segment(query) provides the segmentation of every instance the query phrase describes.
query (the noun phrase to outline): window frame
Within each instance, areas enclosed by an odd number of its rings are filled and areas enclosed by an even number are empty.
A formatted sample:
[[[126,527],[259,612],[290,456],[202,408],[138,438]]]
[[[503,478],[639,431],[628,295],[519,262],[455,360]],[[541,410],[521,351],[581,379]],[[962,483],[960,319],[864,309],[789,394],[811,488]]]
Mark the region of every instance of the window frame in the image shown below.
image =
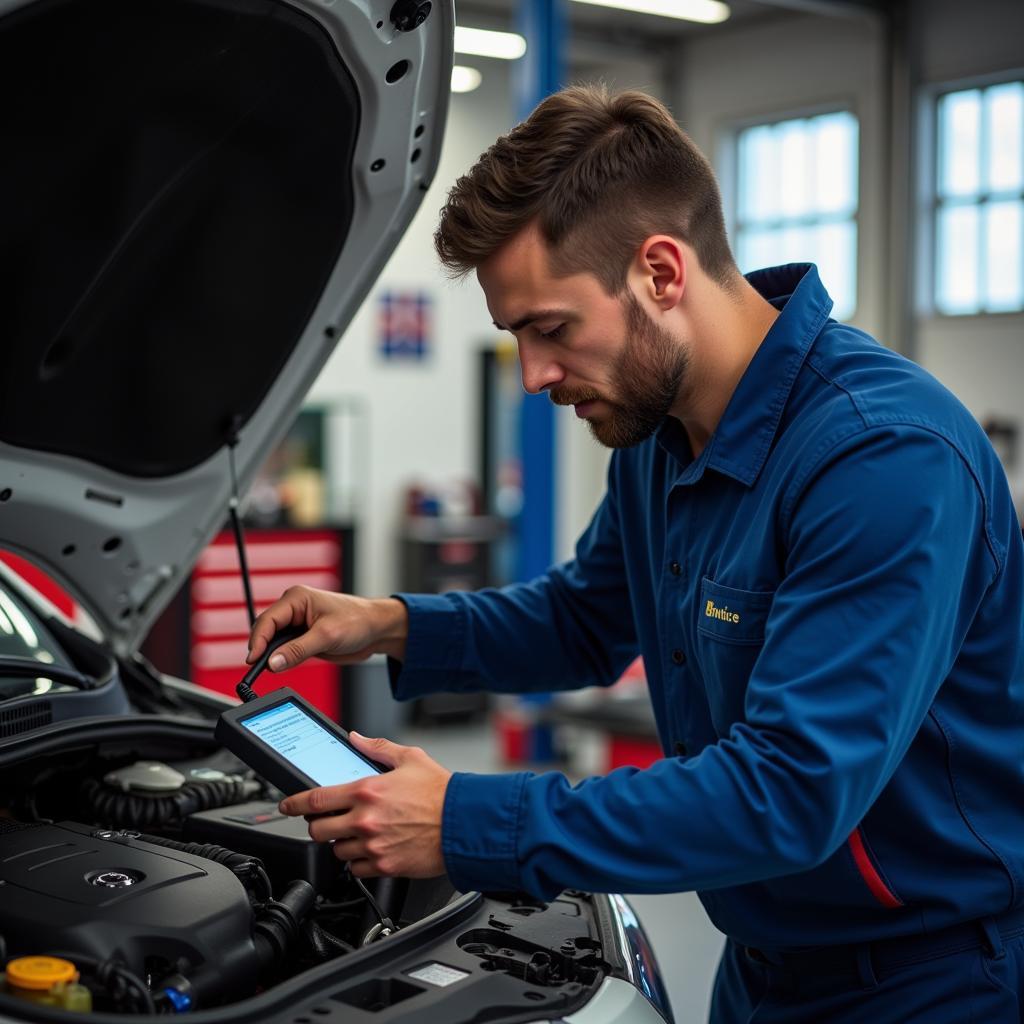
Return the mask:
[[[730,119],[720,138],[717,163],[720,169],[720,181],[728,184],[728,193],[724,202],[727,230],[735,259],[739,252],[739,234],[741,227],[739,212],[741,190],[740,173],[740,137],[744,131],[758,127],[772,127],[791,120],[807,120],[821,116],[843,113],[853,117],[857,125],[856,180],[856,204],[853,214],[836,222],[850,222],[854,225],[856,237],[854,256],[855,282],[852,308],[844,317],[844,322],[854,322],[862,306],[863,270],[862,266],[861,193],[864,171],[863,119],[855,101],[849,98],[837,98],[830,101],[762,112],[738,118]],[[797,225],[811,225],[823,222],[819,218],[798,218],[783,223]]]
[[[944,200],[939,193],[940,159],[940,105],[943,98],[952,93],[974,90],[985,90],[991,87],[1016,82],[1024,82],[1024,66],[995,72],[933,82],[921,86],[918,92],[917,147],[920,154],[918,178],[917,245],[917,271],[914,289],[916,314],[919,318],[959,322],[982,318],[1024,317],[1024,299],[1020,309],[991,311],[984,308],[964,313],[946,312],[938,307],[938,220],[940,209],[949,206],[974,206],[982,212],[994,195],[986,186],[963,202]],[[979,141],[981,173],[987,166],[985,118],[982,118]],[[1024,182],[1017,193],[996,193],[997,201],[1018,197],[1024,204]],[[979,280],[985,269],[985,254],[979,249]]]

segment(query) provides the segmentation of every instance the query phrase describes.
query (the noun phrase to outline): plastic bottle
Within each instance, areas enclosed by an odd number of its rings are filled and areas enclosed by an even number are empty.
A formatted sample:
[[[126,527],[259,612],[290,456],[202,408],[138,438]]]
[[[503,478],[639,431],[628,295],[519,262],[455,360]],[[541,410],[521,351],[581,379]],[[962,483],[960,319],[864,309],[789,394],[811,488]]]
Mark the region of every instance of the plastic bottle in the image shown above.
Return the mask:
[[[36,1004],[54,1007],[74,1012],[89,1013],[92,1009],[92,996],[88,988],[78,982],[79,973],[74,964],[67,960],[48,956],[28,956],[9,960],[5,973],[0,973],[0,991]]]

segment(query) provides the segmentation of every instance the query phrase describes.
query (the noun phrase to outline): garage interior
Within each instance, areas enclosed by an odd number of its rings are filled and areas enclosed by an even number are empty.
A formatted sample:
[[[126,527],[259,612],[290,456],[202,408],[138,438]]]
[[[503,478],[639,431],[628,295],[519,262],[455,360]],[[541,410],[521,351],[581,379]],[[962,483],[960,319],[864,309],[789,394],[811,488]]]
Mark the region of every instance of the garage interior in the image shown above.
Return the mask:
[[[813,260],[838,303],[836,314],[932,372],[980,421],[1003,462],[1020,519],[1024,514],[1024,7],[1012,0],[729,0],[725,20],[703,23],[590,0],[455,0],[459,33],[441,161],[418,212],[240,507],[257,611],[294,583],[364,595],[478,589],[529,578],[568,557],[604,493],[608,456],[568,410],[522,393],[514,339],[494,327],[475,279],[453,283],[437,264],[432,241],[439,210],[456,178],[554,86],[602,82],[613,90],[640,89],[661,99],[713,164],[721,184],[730,237],[744,273],[765,264]],[[452,771],[557,770],[577,780],[624,765],[648,766],[661,755],[639,660],[613,688],[538,699],[450,694],[399,705],[390,698],[384,657],[342,670],[319,661],[297,669],[290,683],[346,728],[419,746]],[[161,671],[231,694],[246,652],[245,605],[231,525],[226,521],[153,629],[142,650]],[[631,898],[661,960],[677,1022],[704,1020],[722,940],[692,893]],[[74,599],[19,555],[4,552],[2,558],[74,618],[84,615]],[[276,265],[247,268],[257,287],[299,290],[304,267],[289,256]],[[323,208],[308,225],[314,243],[330,245],[330,220],[350,215],[326,187]],[[316,155],[299,153],[288,170],[300,188]],[[278,325],[247,322],[240,303],[241,330],[256,338]],[[291,253],[301,241],[281,222],[281,251]],[[201,379],[204,336],[187,357]],[[345,162],[351,140],[339,139],[334,159]],[[303,124],[281,145],[302,147]]]

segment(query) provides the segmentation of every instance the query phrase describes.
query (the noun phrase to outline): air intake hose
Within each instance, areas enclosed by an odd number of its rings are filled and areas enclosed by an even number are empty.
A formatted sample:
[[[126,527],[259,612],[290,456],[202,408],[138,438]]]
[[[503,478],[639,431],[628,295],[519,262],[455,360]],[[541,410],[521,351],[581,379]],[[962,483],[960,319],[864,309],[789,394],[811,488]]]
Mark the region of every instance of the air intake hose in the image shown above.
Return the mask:
[[[295,880],[290,883],[279,900],[270,900],[259,912],[252,932],[262,975],[270,974],[279,967],[290,950],[314,904],[316,894],[312,886],[304,880]]]

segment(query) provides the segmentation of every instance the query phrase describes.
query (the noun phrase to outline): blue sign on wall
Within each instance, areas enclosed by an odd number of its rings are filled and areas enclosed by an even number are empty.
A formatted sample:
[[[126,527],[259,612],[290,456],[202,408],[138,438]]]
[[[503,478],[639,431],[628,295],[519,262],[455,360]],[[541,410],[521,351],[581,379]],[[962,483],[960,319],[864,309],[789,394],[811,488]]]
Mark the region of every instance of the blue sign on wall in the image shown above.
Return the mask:
[[[381,355],[388,359],[422,360],[429,355],[432,339],[432,302],[428,293],[420,291],[402,292],[386,291],[379,296],[379,342]]]

